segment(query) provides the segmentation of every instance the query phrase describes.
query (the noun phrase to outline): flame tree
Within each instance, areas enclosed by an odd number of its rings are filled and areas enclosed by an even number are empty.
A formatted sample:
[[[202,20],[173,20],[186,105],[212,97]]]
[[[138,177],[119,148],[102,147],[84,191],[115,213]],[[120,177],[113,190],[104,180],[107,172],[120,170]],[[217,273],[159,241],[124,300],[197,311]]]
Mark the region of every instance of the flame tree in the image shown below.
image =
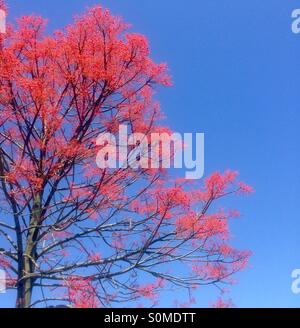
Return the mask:
[[[0,207],[0,266],[7,274],[7,287],[16,290],[16,307],[47,306],[58,301],[77,307],[97,307],[118,305],[122,302],[134,302],[138,299],[150,299],[155,302],[159,293],[172,286],[195,289],[202,285],[220,286],[224,283],[230,283],[232,274],[244,267],[249,256],[249,252],[236,250],[229,245],[228,219],[237,216],[237,211],[220,209],[216,202],[225,196],[250,192],[251,188],[237,180],[237,172],[213,173],[201,183],[172,179],[163,169],[98,169],[94,161],[100,148],[95,141],[100,133],[117,131],[119,124],[127,124],[131,132],[141,132],[147,135],[152,132],[171,132],[160,124],[161,116],[158,103],[153,98],[155,85],[170,86],[170,81],[164,64],[157,64],[150,60],[148,42],[144,36],[128,32],[128,25],[100,7],[94,7],[81,16],[76,17],[72,24],[50,36],[45,35],[45,20],[36,16],[21,17],[15,26],[8,26],[6,34],[1,35],[0,62]]]

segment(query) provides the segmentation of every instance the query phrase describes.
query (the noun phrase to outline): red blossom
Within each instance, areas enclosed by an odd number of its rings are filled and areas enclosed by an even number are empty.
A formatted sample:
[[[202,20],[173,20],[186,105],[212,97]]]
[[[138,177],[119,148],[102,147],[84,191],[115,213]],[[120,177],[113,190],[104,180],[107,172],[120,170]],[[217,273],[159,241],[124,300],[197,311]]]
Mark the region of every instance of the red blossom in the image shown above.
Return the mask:
[[[217,300],[213,305],[214,308],[233,308],[234,306],[234,305],[231,299],[227,300],[224,300],[220,298],[220,299]]]
[[[91,279],[86,279],[79,277],[75,276],[71,276],[66,280],[66,284],[68,291],[67,296],[74,308],[94,308],[99,306],[99,302],[96,296],[94,288],[92,284]]]

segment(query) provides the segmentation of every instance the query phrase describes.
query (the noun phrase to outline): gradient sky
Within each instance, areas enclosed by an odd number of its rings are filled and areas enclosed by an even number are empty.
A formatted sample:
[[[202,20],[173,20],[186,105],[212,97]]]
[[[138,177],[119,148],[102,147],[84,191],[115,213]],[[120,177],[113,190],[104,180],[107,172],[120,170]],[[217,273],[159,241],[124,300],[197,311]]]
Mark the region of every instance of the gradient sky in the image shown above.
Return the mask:
[[[291,291],[291,272],[300,266],[300,219],[298,208],[300,197],[300,157],[299,152],[300,106],[300,86],[298,78],[300,74],[300,36],[291,32],[291,14],[294,8],[300,8],[300,1],[286,0],[229,0],[104,0],[100,1],[90,0],[7,0],[10,8],[9,21],[23,14],[37,13],[49,19],[49,32],[71,22],[73,14],[82,12],[87,6],[100,3],[132,24],[131,30],[145,34],[150,40],[154,60],[168,62],[175,86],[160,91],[157,96],[167,117],[166,124],[178,132],[204,132],[206,136],[205,153],[206,175],[215,170],[231,168],[239,171],[243,180],[252,185],[256,191],[251,197],[230,200],[228,205],[237,207],[244,216],[232,224],[234,245],[253,251],[250,268],[237,275],[238,283],[228,295],[238,307],[300,307],[300,295],[294,295]],[[216,292],[205,289],[197,291],[197,306],[207,306],[216,296]],[[12,306],[12,298],[8,295],[0,294],[0,306]],[[160,306],[172,306],[169,295],[162,295]]]

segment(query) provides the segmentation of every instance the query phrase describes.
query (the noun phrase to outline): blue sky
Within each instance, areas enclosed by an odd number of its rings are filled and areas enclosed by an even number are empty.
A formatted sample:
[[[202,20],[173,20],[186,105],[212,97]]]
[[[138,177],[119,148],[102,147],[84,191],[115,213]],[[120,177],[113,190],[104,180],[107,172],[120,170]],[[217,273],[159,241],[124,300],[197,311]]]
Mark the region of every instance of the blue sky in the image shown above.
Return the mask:
[[[206,175],[212,171],[230,168],[238,170],[242,178],[256,189],[256,193],[248,198],[242,198],[228,204],[236,206],[244,216],[232,225],[235,246],[253,251],[250,268],[238,275],[239,283],[233,287],[230,296],[238,307],[300,307],[300,295],[294,295],[291,291],[291,271],[300,267],[300,219],[298,207],[300,196],[300,156],[299,152],[300,102],[299,80],[300,72],[300,36],[291,32],[291,14],[294,8],[300,8],[300,1],[284,0],[251,0],[246,1],[234,0],[163,0],[108,0],[104,1],[84,0],[9,0],[10,11],[9,20],[24,14],[36,13],[49,18],[49,31],[61,27],[70,22],[73,14],[81,12],[89,5],[100,3],[132,24],[132,30],[144,34],[149,38],[154,60],[168,62],[174,82],[174,87],[160,91],[157,95],[167,116],[167,124],[178,132],[204,132],[206,136],[205,152]],[[206,290],[197,292],[197,306],[204,306],[213,300],[214,294]],[[9,296],[0,295],[0,306],[7,306],[10,301]],[[163,295],[161,301],[162,306],[173,305],[168,303],[168,296]]]

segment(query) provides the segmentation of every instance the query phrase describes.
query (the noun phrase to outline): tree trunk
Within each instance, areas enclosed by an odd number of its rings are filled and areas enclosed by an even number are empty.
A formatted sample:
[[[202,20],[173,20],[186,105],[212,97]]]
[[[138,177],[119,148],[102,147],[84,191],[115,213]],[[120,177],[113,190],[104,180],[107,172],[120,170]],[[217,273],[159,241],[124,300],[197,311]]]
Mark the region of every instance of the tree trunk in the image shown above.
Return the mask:
[[[36,193],[34,199],[31,216],[29,231],[27,236],[26,247],[25,251],[23,255],[23,261],[22,259],[23,269],[21,275],[19,278],[18,292],[17,307],[22,308],[26,308],[30,307],[31,303],[33,286],[34,282],[34,278],[30,277],[35,271],[37,256],[36,250],[37,244],[37,240],[39,232],[39,225],[41,221],[41,195]]]

